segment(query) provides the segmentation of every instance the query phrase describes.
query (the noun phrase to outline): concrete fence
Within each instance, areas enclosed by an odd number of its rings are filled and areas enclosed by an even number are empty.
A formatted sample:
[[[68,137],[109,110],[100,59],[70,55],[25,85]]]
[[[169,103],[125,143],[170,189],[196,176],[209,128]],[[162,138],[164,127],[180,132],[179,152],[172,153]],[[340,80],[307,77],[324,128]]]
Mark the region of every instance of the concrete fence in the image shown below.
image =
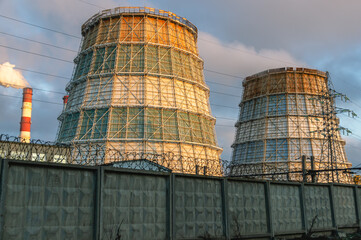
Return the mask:
[[[355,230],[360,227],[360,214],[361,188],[352,185],[287,183],[226,178],[210,177],[120,169],[111,167],[92,167],[9,160],[2,160],[0,167],[1,176],[0,199],[0,239],[92,239],[101,240],[116,239],[117,233],[123,239],[188,239],[217,237],[221,239],[243,238],[260,238],[267,239],[280,236],[293,236],[307,232],[313,220],[317,216],[314,231],[332,231],[346,228]]]

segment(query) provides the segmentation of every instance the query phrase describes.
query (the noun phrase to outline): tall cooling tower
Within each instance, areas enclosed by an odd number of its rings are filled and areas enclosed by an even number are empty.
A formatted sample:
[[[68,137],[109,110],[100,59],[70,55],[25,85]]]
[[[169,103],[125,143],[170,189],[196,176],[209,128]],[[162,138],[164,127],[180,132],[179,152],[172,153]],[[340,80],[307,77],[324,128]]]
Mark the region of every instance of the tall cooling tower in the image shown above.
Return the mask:
[[[266,71],[247,77],[243,83],[244,90],[242,102],[240,104],[240,116],[236,125],[237,129],[236,138],[233,146],[233,156],[230,175],[248,175],[287,172],[296,172],[302,170],[302,156],[307,155],[306,170],[311,170],[311,157],[314,157],[314,170],[328,170],[317,174],[317,182],[331,182],[335,181],[346,182],[350,175],[338,170],[352,166],[347,160],[344,149],[345,142],[341,138],[337,130],[339,122],[335,115],[333,99],[328,89],[328,78],[326,73],[317,70],[301,68],[281,68]],[[300,180],[300,174],[289,174],[287,175],[262,175],[268,178],[272,177],[287,180]]]
[[[209,103],[209,89],[205,83],[203,75],[203,60],[198,56],[197,41],[197,28],[187,20],[170,12],[149,8],[117,8],[109,10],[105,10],[91,17],[82,27],[82,42],[80,51],[75,60],[76,66],[73,76],[66,89],[69,93],[69,99],[65,109],[59,118],[61,124],[57,142],[78,144],[85,147],[95,143],[100,144],[105,152],[104,159],[99,163],[142,158],[152,159],[176,172],[211,174],[217,175],[221,174],[220,156],[222,149],[217,146],[214,128],[216,119],[211,115]],[[114,151],[120,154],[114,155]]]

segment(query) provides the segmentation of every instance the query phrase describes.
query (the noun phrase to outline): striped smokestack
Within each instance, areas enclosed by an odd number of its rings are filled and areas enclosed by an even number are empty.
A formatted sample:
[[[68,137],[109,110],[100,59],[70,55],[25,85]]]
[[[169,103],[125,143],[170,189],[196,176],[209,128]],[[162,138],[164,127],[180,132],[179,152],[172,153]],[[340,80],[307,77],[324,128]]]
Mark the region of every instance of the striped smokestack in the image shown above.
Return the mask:
[[[32,88],[24,88],[23,91],[22,113],[20,125],[20,137],[22,142],[30,143],[30,140],[31,118],[32,106],[32,92],[33,92]]]

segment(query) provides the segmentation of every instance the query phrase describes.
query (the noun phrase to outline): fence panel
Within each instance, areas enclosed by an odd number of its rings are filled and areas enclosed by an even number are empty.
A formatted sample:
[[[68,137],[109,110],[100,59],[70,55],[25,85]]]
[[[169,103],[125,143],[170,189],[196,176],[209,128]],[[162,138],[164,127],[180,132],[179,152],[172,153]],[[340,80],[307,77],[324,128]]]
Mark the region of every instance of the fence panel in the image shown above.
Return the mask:
[[[107,167],[90,167],[15,161],[5,161],[3,167],[1,198],[0,239],[94,239],[96,230],[100,227],[100,240],[115,239],[118,231],[122,239],[169,239],[172,231],[175,239],[193,239],[199,237],[222,237],[229,228],[230,237],[263,235],[298,234],[309,228],[313,218],[317,215],[317,220],[313,229],[318,230],[333,228],[333,212],[338,227],[357,227],[357,210],[354,192],[361,203],[361,189],[354,186],[326,184],[300,184],[238,180],[230,178],[200,177],[179,174],[153,173],[142,171],[118,169]],[[302,192],[303,188],[304,210],[308,226],[303,225]],[[222,183],[227,184],[223,192]],[[270,199],[266,198],[269,192]],[[226,196],[221,195],[225,192]]]
[[[206,178],[180,177],[176,175],[174,187],[174,197],[175,195],[174,203],[175,213],[174,222],[174,234],[177,239],[204,237],[208,234],[213,237],[222,236],[224,231],[222,209],[221,186],[221,180]]]
[[[236,181],[228,181],[228,222],[230,226],[230,237],[236,237],[242,235],[248,235],[266,233],[268,232],[267,215],[265,193],[265,183],[259,183]]]
[[[303,227],[302,219],[301,206],[300,193],[301,189],[299,185],[295,185],[277,184],[272,183],[270,186],[271,206],[273,219],[273,228],[276,233],[292,232],[296,231],[302,231]]]
[[[335,216],[336,222],[338,226],[350,226],[355,225],[357,224],[356,215],[356,211],[354,195],[353,191],[354,191],[353,187],[338,186],[334,186],[334,194],[333,199],[334,197]]]
[[[102,201],[101,240],[113,239],[117,236],[118,228],[122,239],[166,239],[168,234],[167,229],[167,225],[169,221],[168,217],[169,210],[167,206],[169,183],[167,176],[157,176],[144,174],[128,173],[116,171],[105,171],[102,192]]]
[[[307,229],[309,229],[311,225],[314,218],[316,218],[315,223],[312,229],[327,229],[333,227],[332,216],[331,204],[330,197],[329,187],[327,186],[305,185],[304,189],[305,207],[307,219],[308,224]]]
[[[3,239],[85,239],[83,240],[93,239],[94,235],[94,188],[96,179],[94,172],[85,170],[69,169],[49,167],[45,165],[37,166],[10,164],[8,168],[8,174],[4,210],[4,223],[1,235]]]

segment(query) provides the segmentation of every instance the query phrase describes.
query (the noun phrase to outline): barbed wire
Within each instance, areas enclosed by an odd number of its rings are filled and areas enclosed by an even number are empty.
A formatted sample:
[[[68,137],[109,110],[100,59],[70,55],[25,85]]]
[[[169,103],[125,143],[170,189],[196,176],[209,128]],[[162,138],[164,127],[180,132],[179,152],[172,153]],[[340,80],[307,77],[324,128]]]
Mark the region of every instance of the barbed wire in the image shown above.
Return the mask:
[[[226,160],[218,159],[195,158],[175,155],[173,152],[158,153],[140,152],[135,151],[125,152],[115,148],[107,147],[103,144],[95,142],[65,144],[55,142],[32,139],[28,144],[19,137],[10,136],[5,134],[0,134],[0,158],[4,159],[54,163],[82,165],[89,166],[103,165],[141,170],[147,170],[213,176],[224,176],[268,180],[299,182],[335,182],[351,184],[355,183],[352,170],[346,163],[337,169],[342,177],[337,179],[332,177],[332,172],[336,169],[328,169],[329,165],[327,161],[315,161],[315,168],[311,169],[311,163],[308,159],[305,163],[305,168],[302,168],[302,163],[293,161],[291,165],[287,162],[271,163],[236,164]]]
[[[54,142],[45,141],[32,139],[29,143],[24,142],[21,138],[2,134],[0,134],[0,158],[5,159],[58,163],[84,165],[84,166],[107,165],[116,164],[120,167],[140,169],[147,170],[151,164],[152,169],[163,171],[166,167],[170,172],[217,176],[224,176],[223,161],[218,159],[195,158],[175,155],[173,152],[158,153],[135,151],[125,152],[113,147],[106,147],[103,143],[91,142],[83,143],[61,144]],[[130,165],[129,161],[134,161]],[[158,165],[158,169],[153,167]]]

